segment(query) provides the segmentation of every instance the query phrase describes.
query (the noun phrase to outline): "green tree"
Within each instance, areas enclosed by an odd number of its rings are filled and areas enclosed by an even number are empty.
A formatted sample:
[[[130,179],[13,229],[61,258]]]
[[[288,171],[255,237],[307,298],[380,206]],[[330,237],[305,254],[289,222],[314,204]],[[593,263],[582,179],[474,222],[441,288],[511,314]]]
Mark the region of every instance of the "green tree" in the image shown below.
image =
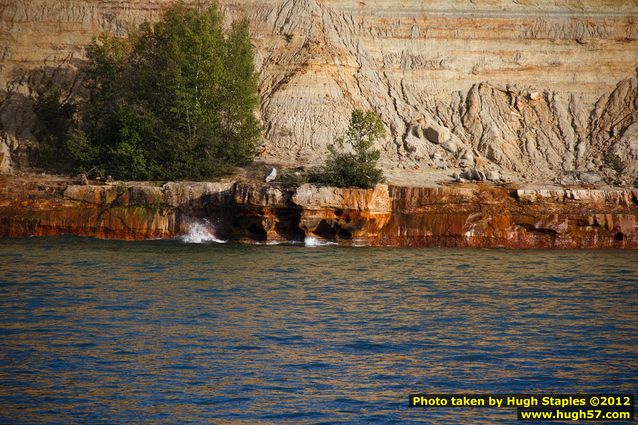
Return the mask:
[[[376,141],[385,135],[383,124],[378,115],[372,111],[364,112],[360,110],[353,110],[350,124],[345,136],[337,139],[335,144],[329,146],[329,156],[324,167],[323,182],[339,187],[347,187],[351,186],[367,188],[373,187],[384,179],[382,170],[377,168],[377,162],[380,156],[380,152],[372,148]],[[344,144],[352,145],[353,152],[344,151]]]
[[[233,24],[229,34],[224,57],[225,80],[223,85],[225,92],[219,106],[224,132],[223,136],[225,141],[220,156],[228,157],[238,164],[245,164],[251,162],[254,154],[255,145],[243,143],[247,140],[258,140],[260,133],[260,127],[253,111],[259,107],[258,84],[257,75],[254,70],[253,53],[249,35],[249,22],[245,19]]]
[[[252,160],[261,129],[254,113],[259,103],[256,77],[247,21],[235,22],[228,31],[224,31],[221,15],[216,4],[202,10],[178,4],[167,11],[161,21],[154,24],[144,24],[127,38],[116,38],[103,35],[93,41],[87,48],[88,62],[83,69],[86,98],[81,105],[81,130],[68,138],[69,150],[80,167],[86,169],[95,167],[103,173],[129,179],[174,179],[211,177],[226,172],[233,166],[244,165]]]
[[[80,103],[81,126],[67,142],[70,153],[82,172],[95,167],[100,171],[110,173],[111,151],[120,141],[121,126],[119,119],[127,102],[127,83],[124,77],[128,66],[128,60],[132,50],[132,44],[130,39],[114,38],[104,34],[94,40],[86,49],[88,61],[81,70],[84,80],[84,86],[86,93],[86,99]]]

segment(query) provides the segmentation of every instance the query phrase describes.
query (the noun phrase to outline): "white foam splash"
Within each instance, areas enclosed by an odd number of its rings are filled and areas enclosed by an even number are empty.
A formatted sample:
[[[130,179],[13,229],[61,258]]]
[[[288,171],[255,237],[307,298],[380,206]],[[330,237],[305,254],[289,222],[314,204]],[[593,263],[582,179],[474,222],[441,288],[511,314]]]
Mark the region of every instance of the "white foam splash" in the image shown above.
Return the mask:
[[[198,221],[194,221],[188,224],[188,233],[180,237],[183,242],[188,243],[200,244],[213,242],[214,243],[224,243],[228,242],[217,238],[210,223],[205,219]]]
[[[336,243],[324,240],[321,240],[312,236],[306,236],[304,240],[304,245],[308,247],[327,246],[332,245],[336,245]]]

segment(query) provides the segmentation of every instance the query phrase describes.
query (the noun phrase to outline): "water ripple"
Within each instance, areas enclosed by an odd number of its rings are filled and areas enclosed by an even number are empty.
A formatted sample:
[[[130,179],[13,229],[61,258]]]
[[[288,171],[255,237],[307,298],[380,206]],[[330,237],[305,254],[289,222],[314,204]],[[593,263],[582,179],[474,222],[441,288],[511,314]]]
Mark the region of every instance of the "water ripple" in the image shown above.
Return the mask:
[[[516,412],[495,410],[452,410],[424,411],[407,409],[407,395],[412,392],[638,392],[638,258],[633,251],[544,251],[342,248],[331,246],[241,246],[230,244],[185,244],[179,241],[113,242],[64,237],[58,238],[0,241],[0,423],[256,423],[497,423],[513,424]]]

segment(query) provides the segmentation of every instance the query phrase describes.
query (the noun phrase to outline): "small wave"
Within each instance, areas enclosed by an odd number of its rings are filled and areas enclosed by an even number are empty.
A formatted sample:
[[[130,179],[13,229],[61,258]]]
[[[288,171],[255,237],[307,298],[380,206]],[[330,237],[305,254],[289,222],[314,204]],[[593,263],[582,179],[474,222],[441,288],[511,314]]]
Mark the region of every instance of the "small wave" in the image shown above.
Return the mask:
[[[336,243],[324,240],[319,239],[312,236],[306,236],[304,240],[304,245],[309,247],[326,246],[332,245],[336,245]]]
[[[213,242],[214,243],[226,243],[227,241],[219,239],[215,236],[211,224],[205,219],[200,221],[195,221],[188,224],[188,229],[187,234],[181,236],[180,238],[183,242],[188,243],[200,244]]]

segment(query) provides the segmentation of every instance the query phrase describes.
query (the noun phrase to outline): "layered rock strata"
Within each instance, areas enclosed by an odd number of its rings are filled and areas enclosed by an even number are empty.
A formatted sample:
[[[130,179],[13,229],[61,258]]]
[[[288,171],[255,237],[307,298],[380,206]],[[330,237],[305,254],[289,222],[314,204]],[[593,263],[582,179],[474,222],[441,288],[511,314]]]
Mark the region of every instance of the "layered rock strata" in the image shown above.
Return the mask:
[[[264,142],[259,157],[274,162],[306,164],[322,162],[328,145],[346,128],[350,111],[355,107],[376,110],[387,125],[388,137],[379,145],[385,168],[430,169],[476,167],[513,174],[517,179],[537,182],[623,180],[631,183],[638,175],[638,75],[638,0],[486,1],[388,0],[219,0],[227,17],[247,16],[251,21],[262,99],[260,113],[264,126]],[[84,57],[83,47],[100,31],[123,36],[145,20],[157,20],[173,0],[0,0],[0,86],[6,86],[0,112],[0,168],[6,171],[26,161],[27,146],[36,143],[32,109],[33,91],[52,80],[72,90],[76,81],[76,69]],[[611,152],[625,162],[624,175],[617,176],[605,160]]]
[[[44,236],[69,234],[102,238],[131,240],[167,238],[188,234],[194,224],[205,227],[218,238],[251,243],[278,243],[288,241],[303,241],[308,237],[346,245],[458,247],[561,248],[638,248],[638,189],[555,189],[509,188],[476,184],[426,188],[379,185],[373,189],[344,189],[306,185],[297,188],[249,183],[168,183],[161,186],[146,184],[122,184],[110,186],[71,185],[61,181],[57,183],[16,183],[3,186],[0,192],[0,237]]]

